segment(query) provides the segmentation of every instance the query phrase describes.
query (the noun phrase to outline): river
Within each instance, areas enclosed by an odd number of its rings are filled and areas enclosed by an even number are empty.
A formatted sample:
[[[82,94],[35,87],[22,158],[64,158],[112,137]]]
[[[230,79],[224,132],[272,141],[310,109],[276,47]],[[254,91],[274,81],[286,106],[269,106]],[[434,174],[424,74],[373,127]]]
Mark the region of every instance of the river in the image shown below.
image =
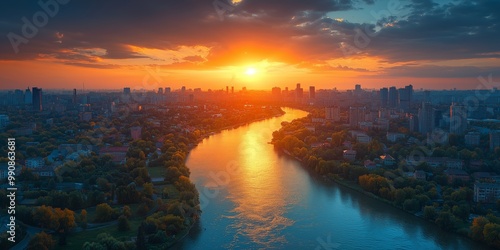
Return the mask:
[[[367,197],[357,192],[335,184],[326,184],[313,178],[297,161],[277,152],[269,142],[272,137],[272,132],[279,129],[282,121],[288,121],[306,116],[305,112],[293,109],[285,108],[286,115],[249,124],[235,129],[223,131],[206,139],[190,152],[187,161],[187,165],[191,171],[191,177],[200,193],[202,212],[200,221],[182,241],[175,245],[173,249],[363,249],[480,249],[485,247],[460,236],[443,231],[432,224],[379,201]]]

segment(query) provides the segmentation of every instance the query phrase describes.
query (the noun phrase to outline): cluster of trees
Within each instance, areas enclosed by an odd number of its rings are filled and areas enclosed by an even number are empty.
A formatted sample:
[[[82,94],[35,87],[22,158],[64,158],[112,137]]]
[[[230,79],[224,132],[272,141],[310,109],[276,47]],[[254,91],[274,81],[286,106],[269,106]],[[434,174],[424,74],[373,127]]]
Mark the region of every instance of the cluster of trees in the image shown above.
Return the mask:
[[[75,216],[73,211],[69,209],[54,208],[45,206],[41,206],[34,209],[33,214],[33,219],[36,224],[43,229],[54,230],[59,236],[59,245],[66,245],[66,238],[69,231],[76,226]]]
[[[470,237],[476,240],[484,242],[496,248],[500,248],[500,218],[497,217],[491,214],[486,215],[488,216],[481,216],[474,219],[470,228]]]
[[[104,250],[108,249],[117,250],[126,250],[143,249],[147,249],[145,248],[136,248],[135,244],[131,242],[124,242],[117,239],[107,233],[102,233],[97,236],[97,241],[93,242],[85,242],[82,247],[83,250]]]

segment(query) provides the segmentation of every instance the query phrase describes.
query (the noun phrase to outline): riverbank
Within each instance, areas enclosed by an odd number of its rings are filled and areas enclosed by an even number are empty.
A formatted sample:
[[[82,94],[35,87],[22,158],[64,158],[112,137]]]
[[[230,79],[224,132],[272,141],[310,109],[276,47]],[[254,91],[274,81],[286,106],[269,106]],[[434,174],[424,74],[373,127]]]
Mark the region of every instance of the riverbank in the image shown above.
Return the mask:
[[[310,169],[308,169],[303,160],[291,154],[288,150],[284,149],[279,149],[279,152],[281,152],[287,156],[299,162],[301,167],[305,169],[308,173],[312,175],[322,182],[330,184],[333,183],[357,192],[363,195],[375,200],[389,205],[426,222],[437,226],[436,222],[429,220],[424,217],[422,212],[417,212],[413,213],[404,209],[401,207],[397,206],[392,202],[376,195],[363,189],[360,185],[352,181],[346,180],[340,177],[333,174],[323,175],[319,175],[315,172]],[[459,236],[465,240],[481,244],[485,243],[473,240],[469,235],[469,226],[465,227],[460,227],[453,231],[449,231],[442,229],[446,232],[454,234]],[[483,246],[488,247],[486,244]]]

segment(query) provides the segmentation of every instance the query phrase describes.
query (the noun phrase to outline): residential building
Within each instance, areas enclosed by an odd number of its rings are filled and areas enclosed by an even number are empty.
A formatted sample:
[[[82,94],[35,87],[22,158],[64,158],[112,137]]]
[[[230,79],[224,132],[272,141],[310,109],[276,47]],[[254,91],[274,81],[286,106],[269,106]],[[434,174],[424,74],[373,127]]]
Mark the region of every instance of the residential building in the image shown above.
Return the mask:
[[[450,133],[459,134],[464,134],[467,129],[468,124],[467,119],[467,110],[466,106],[453,103],[450,107]]]
[[[494,203],[498,200],[500,199],[500,183],[499,183],[477,182],[475,183],[474,184],[474,196],[473,198],[474,202],[487,203]]]
[[[468,146],[478,146],[480,143],[480,133],[476,132],[470,132],[465,135],[465,144]]]
[[[344,150],[343,153],[343,158],[349,161],[354,161],[356,157],[356,153],[358,153],[354,150],[350,150],[350,149],[348,150]]]

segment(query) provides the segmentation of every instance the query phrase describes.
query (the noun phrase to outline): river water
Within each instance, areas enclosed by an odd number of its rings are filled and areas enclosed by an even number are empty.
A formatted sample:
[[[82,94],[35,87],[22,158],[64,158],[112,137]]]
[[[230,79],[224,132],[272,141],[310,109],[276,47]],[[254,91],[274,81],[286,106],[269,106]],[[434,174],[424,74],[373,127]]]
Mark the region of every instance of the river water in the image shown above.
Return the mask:
[[[458,235],[443,231],[432,224],[393,207],[336,184],[326,184],[314,178],[296,161],[277,152],[269,142],[272,137],[272,132],[279,129],[282,121],[288,121],[306,116],[305,112],[298,110],[285,108],[285,115],[222,132],[206,139],[192,150],[187,160],[187,165],[191,171],[191,177],[200,193],[202,212],[200,221],[182,241],[175,245],[174,249],[360,249],[480,249],[484,247]]]

